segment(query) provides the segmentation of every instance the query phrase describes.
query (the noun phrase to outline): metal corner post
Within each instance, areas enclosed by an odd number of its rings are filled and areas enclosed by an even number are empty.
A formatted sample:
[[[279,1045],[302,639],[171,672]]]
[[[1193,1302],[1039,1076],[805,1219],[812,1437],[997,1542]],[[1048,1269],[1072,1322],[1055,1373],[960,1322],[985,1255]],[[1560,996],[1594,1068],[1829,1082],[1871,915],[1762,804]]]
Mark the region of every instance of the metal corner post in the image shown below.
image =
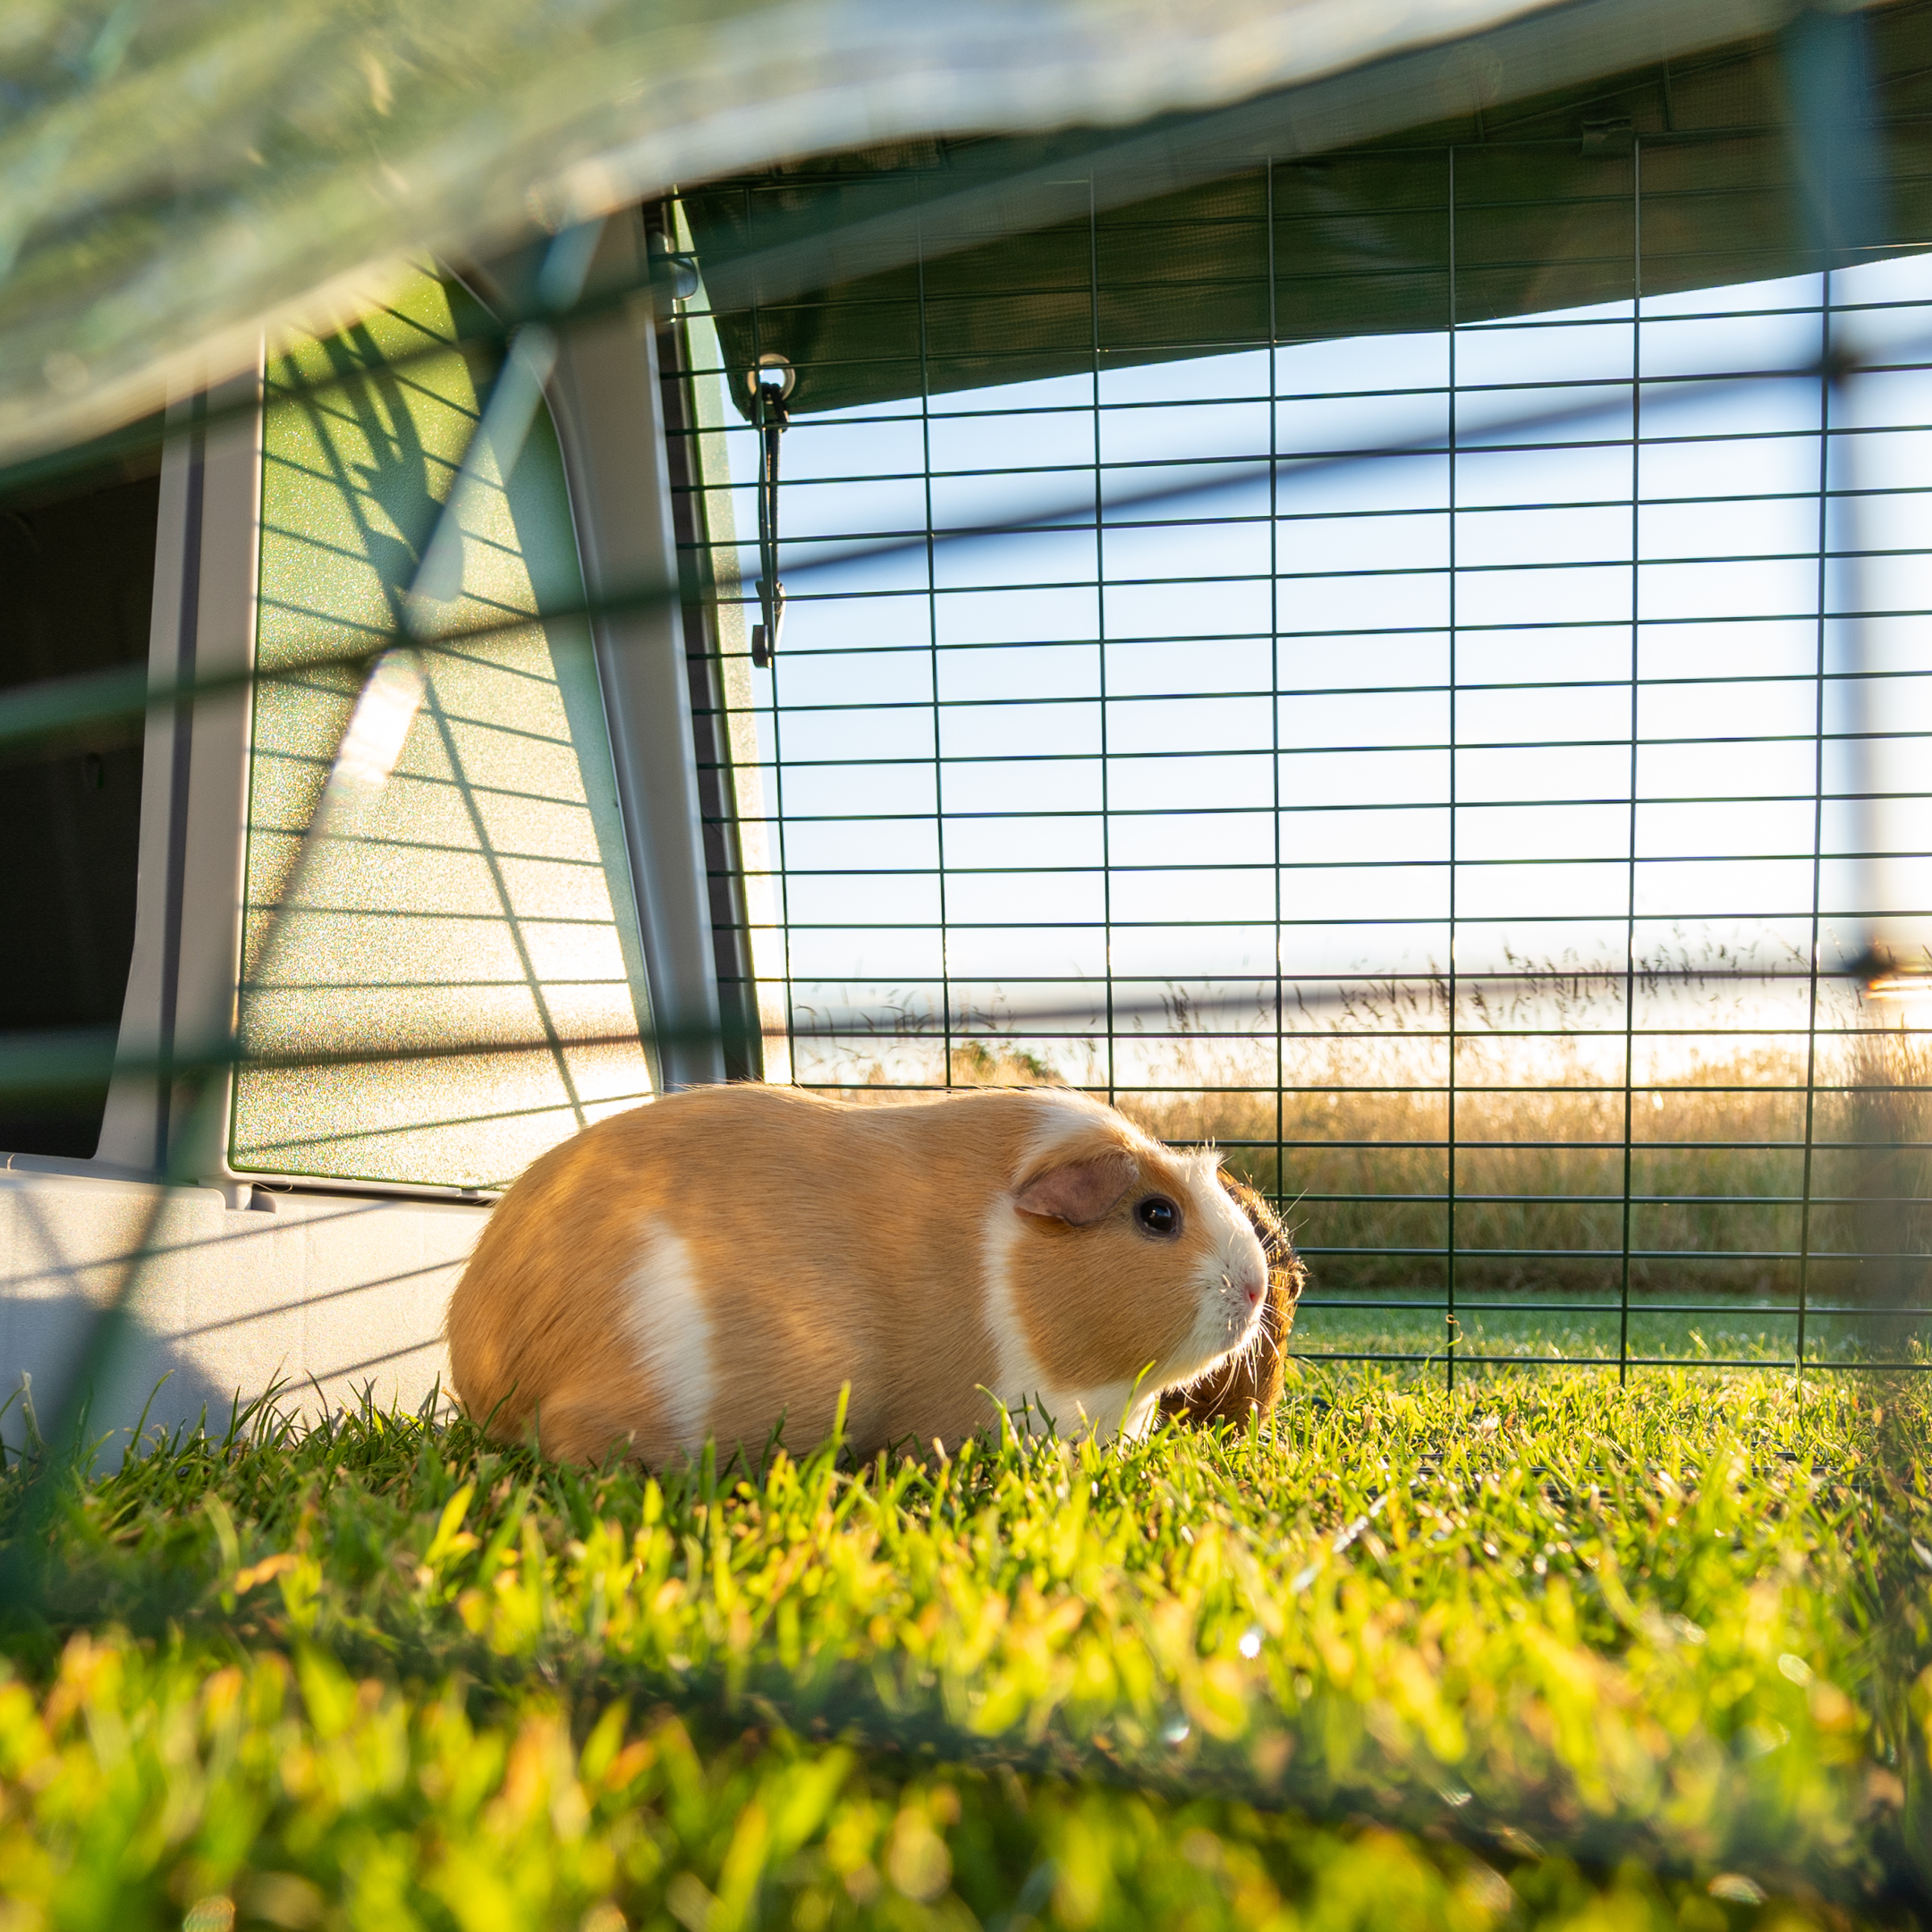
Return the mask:
[[[105,1170],[148,1175],[166,1170],[225,1185],[233,1074],[225,1059],[234,1021],[243,933],[250,751],[261,495],[262,377],[257,367],[174,411],[163,474],[149,676],[161,688],[197,678],[235,681],[231,686],[153,708],[147,725],[136,936],[114,1079],[95,1161]],[[196,1107],[165,1070],[174,1062],[218,1069],[206,1075],[222,1089]],[[196,1144],[177,1144],[184,1130]]]
[[[687,664],[714,962],[723,1027],[725,1075],[729,1080],[766,1078],[740,813],[739,775],[734,764],[730,720],[731,708],[711,530],[712,509],[699,453],[702,434],[694,391],[696,374],[686,316],[658,312],[655,334],[674,540],[681,563],[680,613]],[[675,216],[669,203],[645,208],[648,240],[675,248]]]
[[[726,1079],[690,682],[678,589],[678,567],[655,326],[649,301],[641,298],[620,310],[564,331],[551,389],[587,589],[592,600],[616,604],[593,621],[594,648],[605,700],[664,1086],[667,1091]],[[592,280],[627,268],[633,285],[642,284],[642,236],[635,221],[607,224]]]

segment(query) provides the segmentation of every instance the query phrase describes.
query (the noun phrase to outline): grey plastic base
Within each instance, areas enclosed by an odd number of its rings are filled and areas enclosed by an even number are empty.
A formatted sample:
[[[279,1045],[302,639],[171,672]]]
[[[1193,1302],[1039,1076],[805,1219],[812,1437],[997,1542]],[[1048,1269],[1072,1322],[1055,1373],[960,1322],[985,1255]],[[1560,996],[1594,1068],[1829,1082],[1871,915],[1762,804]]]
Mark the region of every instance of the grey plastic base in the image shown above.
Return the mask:
[[[217,1434],[232,1410],[282,1383],[281,1406],[308,1417],[363,1399],[417,1408],[448,1372],[441,1330],[448,1298],[488,1210],[480,1206],[255,1192],[250,1206],[233,1206],[215,1187],[176,1190],[164,1206],[153,1252],[132,1296],[120,1344],[91,1391],[89,1431],[111,1460],[148,1406],[148,1430],[195,1425],[203,1414]],[[68,1384],[100,1305],[112,1292],[146,1224],[157,1189],[145,1182],[18,1168],[0,1174],[0,1402],[30,1376],[43,1427],[52,1424],[47,1407]],[[27,1430],[18,1399],[0,1421],[0,1437],[17,1450]]]

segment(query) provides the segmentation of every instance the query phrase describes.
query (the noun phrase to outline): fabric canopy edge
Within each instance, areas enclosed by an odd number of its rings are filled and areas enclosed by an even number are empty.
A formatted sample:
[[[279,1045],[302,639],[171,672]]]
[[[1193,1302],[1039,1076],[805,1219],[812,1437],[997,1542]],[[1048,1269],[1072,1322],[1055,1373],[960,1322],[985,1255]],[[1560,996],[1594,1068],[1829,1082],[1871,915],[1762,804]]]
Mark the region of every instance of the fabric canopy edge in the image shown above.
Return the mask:
[[[1564,131],[1533,137],[1571,142],[1567,173],[1577,173],[1576,142],[1590,106],[1670,81],[1667,62],[1605,69],[1606,55],[1657,45],[1669,0],[1640,8],[1601,1],[1563,10],[1570,21],[1590,13],[1613,30],[1589,41],[1538,48],[1533,38],[1553,17],[1515,23],[1456,48],[1453,64],[1414,55],[1223,113],[1199,127],[1165,128],[1080,153],[1057,150],[1044,163],[1001,175],[971,151],[947,156],[928,171],[887,152],[869,178],[860,154],[820,176],[809,164],[699,189],[686,199],[729,367],[748,371],[758,351],[782,352],[799,372],[790,407],[799,415],[913,394],[922,382],[937,392],[1086,368],[1090,354],[1025,356],[1026,323],[1016,309],[1000,330],[997,354],[961,354],[938,326],[925,347],[865,350],[835,312],[908,308],[902,265],[922,262],[919,301],[956,304],[966,284],[989,291],[1038,279],[1004,258],[1034,250],[1029,234],[1048,235],[1065,223],[1068,176],[1089,165],[1092,210],[1121,219],[1143,213],[1175,235],[1186,233],[1188,210],[1206,216],[1218,189],[1274,163],[1377,157],[1397,165],[1412,152],[1417,159],[1459,137],[1475,144],[1462,151],[1493,169],[1520,138],[1499,111],[1501,147],[1483,146],[1482,110],[1515,108],[1532,123],[1562,114]],[[1805,9],[1774,0],[1747,0],[1696,11],[1697,47],[1665,38],[1678,64],[1679,93],[1732,61],[1775,114],[1783,84],[1777,34]],[[1708,265],[1657,262],[1656,293],[1753,276],[1744,257],[1792,260],[1796,230],[1767,252],[1761,215],[1748,233],[1724,233]],[[1196,341],[1146,350],[1106,338],[1098,351],[1103,366],[1217,352],[1218,326],[1205,326]],[[1743,127],[1682,125],[1657,185],[1666,190],[1698,143],[1737,143]],[[1932,239],[1919,233],[1928,203],[1923,187],[1899,196],[1905,228],[1885,237],[1882,252],[1908,252]],[[1769,166],[1743,155],[1765,197],[1788,203],[1793,188],[1782,151]],[[868,394],[825,360],[877,354]],[[1506,301],[1503,314],[1611,298],[1608,286],[1546,301]],[[1380,333],[1436,324],[1361,315],[1340,333]],[[1476,116],[1473,131],[1415,118],[1448,102]],[[1513,76],[1517,84],[1469,98],[1469,76],[1487,72]],[[1902,0],[1892,24],[1916,45],[1926,37],[1911,21],[1927,8]],[[1543,199],[1537,164],[1526,155],[1523,193],[1530,206]],[[890,212],[850,219],[851,202],[899,200]],[[1441,262],[1381,261],[1385,270],[1407,266],[1440,280]],[[1239,332],[1247,340],[1267,335],[1266,296],[1261,318]],[[1565,65],[1581,68],[1587,79],[1551,87]],[[1548,292],[1540,273],[1524,282],[1524,297]],[[1266,262],[1257,258],[1242,275],[1266,284]],[[1785,146],[1775,121],[1754,137]],[[1041,205],[1031,225],[1023,218],[1030,190]],[[809,273],[815,258],[835,267],[822,281]],[[752,211],[762,197],[775,210],[766,225]],[[735,378],[729,387],[741,411],[750,397]],[[950,257],[958,260],[936,284],[929,277]],[[1040,143],[1004,142],[1031,157]],[[1305,334],[1284,311],[1287,339]],[[1353,147],[1347,137],[1387,132]],[[1496,318],[1471,309],[1465,319]],[[813,198],[829,213],[814,218]],[[1350,210],[1368,221],[1377,209]],[[1475,55],[1496,55],[1487,69]],[[1720,28],[1726,38],[1700,44]],[[975,168],[996,177],[974,182]]]
[[[459,113],[415,151],[392,140],[390,158],[333,165],[327,216],[301,260],[327,271],[281,291],[257,278],[255,295],[227,314],[197,310],[193,284],[216,285],[223,270],[249,284],[248,251],[276,220],[296,220],[321,189],[299,182],[285,208],[241,201],[227,220],[173,235],[191,287],[172,316],[160,261],[99,293],[63,337],[26,318],[9,323],[0,289],[0,362],[17,373],[0,381],[0,462],[15,462],[103,436],[163,408],[170,396],[245,370],[265,334],[316,326],[346,294],[392,285],[409,255],[474,259],[511,247],[534,232],[604,215],[687,182],[876,140],[1128,122],[1294,83],[1415,44],[1439,45],[1559,0],[1428,0],[1408,5],[1361,0],[1210,0],[1179,17],[1165,0],[982,1],[936,15],[875,0],[798,0],[760,9],[754,33],[744,18],[682,20],[620,38],[531,77],[531,124],[518,131],[531,161],[513,181],[480,182],[462,163],[478,150],[480,118],[501,124],[502,102],[459,99]],[[32,127],[19,126],[0,146],[0,175],[25,190],[38,180]],[[89,107],[111,116],[117,95],[109,86]],[[623,15],[627,0],[608,0],[590,12]],[[96,206],[115,185],[97,181],[89,194]],[[691,104],[722,100],[730,106],[692,114]]]
[[[1777,32],[1805,9],[1803,0],[1708,0],[1687,8],[1681,0],[1566,0],[1444,45],[1436,40],[1285,89],[1270,89],[1207,115],[1169,115],[1118,140],[1072,141],[1039,167],[1013,169],[982,163],[987,175],[919,208],[706,260],[707,288],[721,310],[771,303],[833,287],[911,259],[917,229],[950,221],[968,232],[979,222],[1011,233],[1030,189],[1061,182],[1070,164],[1106,172],[1097,190],[1109,208],[1194,187],[1272,158],[1314,156],[1671,60],[1705,53]],[[730,184],[714,177],[687,185],[713,194]],[[1895,0],[1853,0],[1850,12],[1895,4]],[[809,166],[812,157],[801,153],[783,165]],[[837,153],[863,153],[857,143]]]

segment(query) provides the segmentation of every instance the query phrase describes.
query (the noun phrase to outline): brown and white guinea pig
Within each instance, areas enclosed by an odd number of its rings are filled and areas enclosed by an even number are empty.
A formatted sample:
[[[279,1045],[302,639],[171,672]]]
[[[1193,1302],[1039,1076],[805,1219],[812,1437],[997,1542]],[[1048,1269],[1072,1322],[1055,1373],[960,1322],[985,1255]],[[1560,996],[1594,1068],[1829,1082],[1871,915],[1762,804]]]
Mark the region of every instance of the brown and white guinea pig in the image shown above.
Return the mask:
[[[1261,1193],[1224,1172],[1220,1182],[1248,1218],[1261,1244],[1268,1267],[1269,1286],[1256,1334],[1246,1350],[1208,1370],[1190,1385],[1165,1392],[1160,1402],[1163,1410],[1198,1428],[1224,1421],[1245,1424],[1250,1413],[1268,1414],[1278,1402],[1284,1387],[1285,1343],[1307,1277],[1306,1267],[1295,1251],[1288,1232]]]
[[[1164,1389],[1191,1381],[1251,1342],[1267,1294],[1267,1260],[1251,1223],[1220,1184],[1212,1154],[1171,1152],[1109,1106],[1065,1089],[983,1089],[918,1105],[857,1106],[775,1086],[742,1084],[687,1090],[596,1124],[536,1161],[496,1208],[452,1300],[446,1322],[453,1381],[464,1405],[502,1440],[529,1439],[556,1459],[597,1461],[616,1449],[657,1464],[715,1440],[758,1454],[781,1420],[794,1450],[822,1441],[849,1383],[846,1440],[861,1457],[908,1438],[953,1445],[994,1420],[988,1390],[1019,1419],[1025,1401],[1067,1433],[1144,1432]]]

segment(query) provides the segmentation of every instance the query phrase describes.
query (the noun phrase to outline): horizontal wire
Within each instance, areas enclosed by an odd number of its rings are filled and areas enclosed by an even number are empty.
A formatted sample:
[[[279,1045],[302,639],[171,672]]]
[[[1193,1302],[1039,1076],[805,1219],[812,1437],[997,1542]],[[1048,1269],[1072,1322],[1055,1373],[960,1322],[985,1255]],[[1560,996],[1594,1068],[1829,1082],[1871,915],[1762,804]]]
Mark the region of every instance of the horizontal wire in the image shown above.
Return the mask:
[[[1623,1302],[1468,1301],[1458,1289],[1454,1305],[1456,1314],[1493,1314],[1496,1316],[1614,1316],[1623,1312]],[[1633,1290],[1630,1313],[1636,1316],[1775,1316],[1797,1322],[1797,1301],[1786,1306],[1749,1302],[1639,1302]],[[1380,1314],[1385,1309],[1400,1309],[1410,1314],[1448,1314],[1445,1295],[1428,1301],[1345,1301],[1304,1293],[1294,1304],[1294,1312],[1317,1309],[1326,1314]],[[1885,1321],[1893,1318],[1932,1316],[1932,1306],[1900,1308],[1888,1303],[1883,1308],[1822,1308],[1818,1302],[1808,1302],[1807,1316],[1829,1316],[1835,1319]]]
[[[1002,808],[946,807],[944,811],[787,812],[784,822],[790,826],[901,824],[931,825],[937,816],[951,823],[1029,821],[1043,818],[1078,820],[1192,818],[1369,812],[1448,812],[1448,801],[1443,799],[1305,803],[1164,806],[1109,805],[1104,814],[1099,807],[1056,803]],[[1626,807],[1633,799],[1626,793],[1512,797],[1458,801],[1456,809],[1475,811],[1550,808]],[[1818,792],[1639,793],[1633,798],[1638,805],[1813,803]],[[1921,792],[1866,791],[1852,792],[1826,791],[1823,795],[1827,802],[1917,801],[1932,794]],[[779,823],[774,815],[746,813],[734,818],[704,817],[700,822],[712,827],[735,824],[768,827]],[[701,761],[699,769],[718,772],[755,767]],[[1052,869],[1017,867],[998,869],[1023,873]],[[714,869],[708,876],[719,878],[741,875]],[[750,877],[777,877],[751,869]]]
[[[236,1068],[253,1072],[442,1060],[511,1053],[537,1055],[639,1046],[637,1030],[506,1038],[500,1033],[388,1044],[368,1039],[336,1047],[281,1048],[246,1039],[235,1046],[148,1055],[120,1050],[116,1029],[0,1031],[0,1091],[35,1088],[65,1080],[89,1080],[110,1070],[123,1080]],[[665,1041],[710,1043],[734,1040],[758,1028],[681,1023],[665,1018],[644,1037]],[[1768,1139],[1752,1141],[1658,1140],[1636,1142],[1639,1150],[1778,1149],[1804,1144]],[[1284,1145],[1311,1148],[1370,1146],[1389,1149],[1426,1149],[1447,1144],[1430,1138],[1358,1141],[1344,1139],[1289,1140]],[[1472,1148],[1562,1148],[1600,1152],[1597,1143],[1520,1139],[1494,1141],[1459,1138],[1458,1145]],[[1586,1097],[1623,1091],[1622,1088],[1467,1087],[1459,1082],[1457,1092],[1481,1092],[1516,1097],[1530,1093]],[[1128,1096],[1213,1092],[1211,1086],[1144,1088],[1121,1081],[1114,1090]],[[1429,1097],[1447,1094],[1441,1088],[1407,1087],[1361,1090]],[[1765,1089],[1638,1089],[1699,1096],[1722,1091],[1756,1093]],[[1871,1143],[1814,1139],[1814,1147],[1856,1148]],[[1846,1087],[1846,1095],[1910,1090],[1885,1087]],[[1030,1016],[1023,1013],[1001,1015],[1002,1025],[1021,1026]],[[826,1037],[812,1031],[808,1020],[797,1037],[807,1044]],[[1116,1016],[1132,1018],[1133,1005],[1115,999]],[[1909,1149],[1932,1142],[1894,1140],[1883,1143]],[[854,1033],[851,1038],[881,1045],[879,1034]],[[947,1091],[909,1084],[895,1092]],[[923,1043],[918,1037],[895,1042],[907,1046]],[[1244,1094],[1257,1089],[1234,1087],[1224,1091]],[[1148,1011],[1166,1013],[1165,1004]]]
[[[1459,1343],[1454,1359],[1458,1368],[1467,1366],[1544,1369],[1615,1371],[1621,1367],[1617,1357],[1491,1354],[1469,1352]],[[1632,1352],[1627,1358],[1629,1367],[1758,1369],[1799,1367],[1793,1357],[1646,1356]],[[1400,1362],[1436,1368],[1444,1359],[1442,1351],[1350,1351],[1314,1350],[1290,1351],[1290,1359],[1300,1361]],[[1807,1356],[1801,1365],[1807,1370],[1885,1372],[1932,1370],[1932,1360],[1903,1357],[1866,1360],[1822,1359]]]
[[[1226,760],[1407,752],[1491,751],[1627,749],[1632,741],[1625,738],[1555,738],[1535,741],[1414,741],[1403,742],[1356,741],[1328,745],[1201,750],[1170,749],[1132,750],[962,752],[938,754],[938,763],[950,766],[1072,764],[1169,762],[1182,758]],[[1932,730],[1802,733],[1740,733],[1707,736],[1674,735],[1640,739],[1640,749],[1666,749],[1706,746],[1814,745],[1821,735],[1826,743],[1907,742],[1932,739]],[[935,756],[909,754],[839,758],[785,758],[786,768],[859,770],[932,766]],[[1857,798],[1869,794],[1848,792],[1827,797]],[[1914,792],[1902,796],[1915,798],[1928,795]],[[832,707],[835,710],[864,708]]]
[[[1133,877],[1148,875],[1284,874],[1335,871],[1463,869],[1553,866],[1629,866],[1630,855],[1567,854],[1435,857],[1420,855],[1371,859],[1254,860],[1140,860],[1100,865],[1074,863],[1056,866],[947,866],[944,868],[842,868],[786,869],[785,878],[891,880],[984,877],[1019,878]],[[1639,867],[1677,864],[1786,863],[1820,859],[1850,861],[1895,856],[1890,850],[1782,852],[1775,850],[1640,853],[1634,861]],[[1250,919],[1111,920],[1106,923],[1124,928],[1206,925],[1236,931],[1254,928],[1267,929],[1274,920],[1258,916]],[[947,919],[945,929],[1003,929],[1013,921]],[[924,930],[928,921],[868,922],[881,930]],[[793,930],[814,929],[809,921],[790,921]],[[1051,920],[1054,928],[1080,921]],[[1932,797],[1932,793],[1912,793],[1911,800]],[[1915,850],[1901,856],[1920,857]]]
[[[1296,1242],[1296,1251],[1303,1256],[1388,1259],[1442,1258],[1453,1252],[1458,1260],[1531,1260],[1555,1262],[1592,1262],[1609,1266],[1620,1263],[1625,1252],[1623,1247],[1585,1248],[1456,1245],[1453,1250],[1441,1243],[1411,1246],[1383,1243],[1368,1247]],[[1627,1251],[1631,1261],[1765,1264],[1809,1258],[1814,1261],[1911,1261],[1932,1267],[1932,1252],[1911,1250],[1791,1249],[1752,1250],[1675,1249],[1642,1249],[1633,1246]]]
[[[784,702],[785,716],[909,712],[1030,710],[1106,705],[1124,709],[1144,704],[1174,705],[1199,702],[1244,703],[1297,699],[1450,697],[1470,692],[1547,691],[1583,692],[1602,690],[1630,691],[1629,677],[1477,685],[1422,683],[1395,685],[1276,687],[1196,687],[1174,691],[1051,691],[1013,697],[985,694],[870,699],[830,699]],[[1635,680],[1638,689],[1713,686],[1796,684],[1816,686],[1816,674],[1782,674],[1772,675]],[[1536,749],[1599,743],[1624,746],[1631,741],[1627,734],[1619,739],[1556,738],[1458,741],[1459,746],[1472,750]],[[1818,733],[1733,734],[1720,739],[1643,734],[1638,741],[1644,746],[1703,742],[1776,742],[1801,736],[1804,742],[1815,742]],[[1895,730],[1878,732],[1835,732],[1823,734],[1826,742],[1924,737],[1932,733]],[[1827,685],[1918,679],[1928,675],[1926,672],[1888,671],[1826,679]],[[1232,744],[1177,754],[1201,756],[1266,756],[1274,747]],[[1377,749],[1441,749],[1433,739],[1378,741]],[[1317,741],[1300,748],[1316,751],[1362,749],[1352,742],[1337,745]],[[738,715],[714,708],[703,715],[714,716]],[[282,754],[292,762],[303,762],[296,754]],[[868,763],[875,759],[860,758],[840,762]],[[885,654],[852,652],[852,656]]]
[[[1634,1191],[1628,1197],[1632,1207],[1685,1208],[1799,1208],[1808,1199],[1816,1207],[1843,1206],[1861,1208],[1882,1205],[1931,1206],[1922,1195],[1752,1194],[1654,1194]],[[1625,1198],[1621,1192],[1613,1194],[1495,1193],[1459,1189],[1454,1199],[1462,1205],[1576,1208],[1622,1207]],[[1443,1207],[1447,1202],[1446,1193],[1346,1192],[1300,1189],[1293,1196],[1278,1198],[1295,1206],[1307,1204]],[[1604,1142],[1600,1152],[1621,1155],[1623,1142]],[[1645,1151],[1645,1143],[1639,1142],[1634,1151]]]
[[[1633,502],[1640,511],[1674,509],[1724,510],[1780,504],[1815,505],[1821,493],[1816,489],[1709,492],[1682,496],[1647,492],[1614,497],[1542,496],[1458,505],[1453,513],[1446,503],[1276,510],[1271,517],[1267,512],[1218,512],[1208,517],[1115,525],[1110,521],[1045,525],[1046,532],[1106,528],[1192,530],[1204,521],[1212,526],[1362,522],[1378,521],[1482,517],[1598,511],[1628,514]],[[1092,464],[1067,464],[933,470],[933,481],[986,479],[1009,483],[1038,476],[1091,474]],[[828,490],[884,483],[923,484],[926,471],[829,473],[787,479],[786,489]],[[1828,503],[1916,497],[1932,494],[1932,484],[1839,486],[1822,492]],[[673,496],[695,502],[723,496],[735,500],[756,490],[754,484],[733,482],[674,483]],[[928,527],[922,522],[890,531],[825,533],[798,541],[834,542],[911,533]],[[735,547],[733,538],[680,538],[675,547],[685,555]],[[716,430],[692,430],[677,433],[696,445]],[[1188,466],[1221,459],[1172,459]],[[1707,561],[1730,561],[1733,553],[1722,553]],[[987,533],[988,526],[974,526],[974,534]],[[1114,467],[1139,468],[1140,461]]]
[[[145,665],[47,682],[0,698],[0,750],[106,717],[142,716],[196,697],[250,687],[261,677],[292,674],[326,665],[365,665],[384,641],[401,638],[394,623],[386,632],[371,632],[351,648],[316,651],[285,659],[275,666],[218,674],[199,672],[186,678],[151,683]],[[668,580],[655,578],[597,597],[547,600],[540,613],[440,630],[433,639],[411,640],[419,648],[450,650],[473,641],[565,620],[630,614],[681,600],[681,588]],[[924,552],[928,543],[970,541],[981,529],[969,524],[937,538],[921,532],[871,546],[863,555],[874,559]],[[1189,499],[1226,487],[1228,478],[1217,476],[1206,484],[1197,480],[1124,496],[1117,501],[1137,506]],[[1346,466],[1362,453],[1313,453],[1295,471],[1304,477]],[[1600,406],[1521,415],[1515,426],[1546,428],[1580,419]],[[1009,519],[989,528],[996,535],[1016,527],[1046,529],[1078,506],[1013,523]],[[1658,407],[1667,408],[1704,393],[1708,378],[1694,378]],[[808,559],[790,567],[797,577],[853,563],[848,555],[835,566]],[[1830,372],[1815,361],[1792,372],[1792,378]],[[344,387],[343,376],[334,373],[315,393]],[[1267,460],[1247,466],[1256,479],[1268,475],[1271,463]],[[1407,444],[1377,445],[1376,453],[1401,453]],[[420,353],[456,353],[454,345]],[[1911,346],[1932,349],[1931,338]],[[396,364],[373,364],[369,373]],[[599,300],[608,308],[608,291]]]

